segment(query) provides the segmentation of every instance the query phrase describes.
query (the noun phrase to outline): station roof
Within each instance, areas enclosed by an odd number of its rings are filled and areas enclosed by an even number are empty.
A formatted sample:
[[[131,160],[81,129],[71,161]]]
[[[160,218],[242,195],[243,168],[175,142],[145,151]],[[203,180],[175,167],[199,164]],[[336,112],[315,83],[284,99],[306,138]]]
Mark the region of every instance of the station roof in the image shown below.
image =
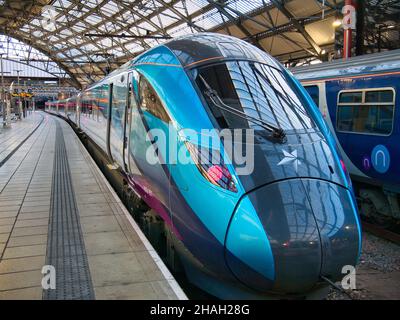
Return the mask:
[[[0,32],[20,41],[49,58],[30,59],[31,61],[44,62],[49,59],[62,69],[77,87],[83,87],[101,78],[107,73],[147,49],[170,38],[190,33],[206,31],[218,32],[232,35],[250,42],[284,61],[303,56],[318,56],[334,47],[334,29],[332,25],[342,0],[217,0],[25,0],[0,0]]]

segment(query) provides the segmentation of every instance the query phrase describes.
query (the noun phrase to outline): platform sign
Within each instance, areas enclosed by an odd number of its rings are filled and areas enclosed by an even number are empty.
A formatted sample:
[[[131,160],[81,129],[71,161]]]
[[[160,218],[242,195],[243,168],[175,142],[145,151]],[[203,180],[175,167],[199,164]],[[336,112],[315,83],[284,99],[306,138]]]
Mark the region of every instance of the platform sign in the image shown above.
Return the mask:
[[[348,30],[348,29],[352,29],[355,30],[356,28],[356,11],[355,7],[351,4],[346,4],[342,9],[343,18],[342,23],[343,29]]]

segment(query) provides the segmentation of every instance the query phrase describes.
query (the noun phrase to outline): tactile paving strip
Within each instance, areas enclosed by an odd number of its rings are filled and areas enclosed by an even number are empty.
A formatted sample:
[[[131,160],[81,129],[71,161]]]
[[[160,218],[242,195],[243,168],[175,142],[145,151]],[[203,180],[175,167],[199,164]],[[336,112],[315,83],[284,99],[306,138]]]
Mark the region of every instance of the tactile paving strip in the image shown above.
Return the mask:
[[[43,299],[50,300],[73,300],[78,299],[89,300],[95,298],[82,232],[79,219],[79,214],[76,202],[68,160],[66,152],[64,137],[61,126],[56,119],[56,140],[53,177],[52,186],[52,194],[50,212],[50,220],[48,234],[46,264],[54,266],[56,273],[56,289],[51,289],[43,290]]]

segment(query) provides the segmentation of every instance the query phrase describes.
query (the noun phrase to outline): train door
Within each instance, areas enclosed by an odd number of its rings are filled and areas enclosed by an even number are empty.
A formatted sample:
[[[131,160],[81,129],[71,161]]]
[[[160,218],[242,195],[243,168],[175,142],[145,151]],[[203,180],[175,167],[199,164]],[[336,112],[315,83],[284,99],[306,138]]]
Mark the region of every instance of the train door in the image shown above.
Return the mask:
[[[111,115],[113,91],[113,84],[111,81],[108,88],[108,103],[107,107],[108,111],[107,116],[107,121],[106,140],[107,152],[108,156],[112,159],[112,157],[110,147],[110,135],[111,119]]]
[[[125,113],[126,112],[127,94],[128,91],[127,86],[127,74],[125,73],[113,78],[112,83],[110,87],[111,97],[110,105],[109,126],[108,134],[109,140],[109,151],[112,159],[117,166],[124,167],[124,161],[123,157],[124,143]]]
[[[323,83],[319,83],[305,84],[304,87],[308,93],[319,109],[324,118],[324,119],[328,121],[330,119],[326,119],[329,117],[327,104],[326,100],[325,83],[321,82]]]
[[[169,205],[169,181],[168,174],[163,170],[163,165],[158,160],[159,150],[163,150],[162,139],[157,139],[149,132],[155,128],[158,133],[162,121],[156,118],[162,115],[162,106],[159,97],[151,85],[144,76],[133,70],[132,75],[132,82],[130,100],[130,126],[127,133],[128,145],[125,156],[125,161],[128,163],[130,176],[134,182],[137,189],[148,203],[161,214],[164,220],[171,221],[170,217],[166,209]]]
[[[137,108],[137,102],[134,89],[133,84],[134,73],[129,71],[127,81],[127,99],[125,113],[124,129],[123,152],[123,156],[125,172],[130,172],[131,168],[129,159],[130,145],[129,140],[131,129],[132,108]]]
[[[329,111],[327,99],[326,84],[325,82],[314,82],[312,83],[304,84],[304,87],[308,93],[319,109],[322,115],[328,126],[332,132],[335,132],[335,126],[333,122],[332,123],[332,118],[330,113]],[[334,107],[336,111],[336,106],[334,106]]]
[[[125,125],[125,134],[126,142],[124,148],[124,162],[125,168],[127,168],[130,175],[137,181],[142,181],[142,175],[141,171],[144,170],[140,164],[140,163],[144,162],[142,157],[146,150],[145,145],[146,130],[141,120],[139,109],[139,104],[140,104],[138,91],[139,75],[136,71],[131,71],[128,76],[128,104]]]
[[[142,171],[147,171],[145,157],[146,151],[149,146],[146,137],[147,132],[145,127],[143,124],[139,109],[140,101],[138,88],[139,84],[139,75],[137,71],[134,70],[128,73],[127,94],[127,105],[125,117],[124,140],[123,152],[124,166],[125,169],[129,174],[139,185],[142,183],[146,184],[145,179],[142,175]]]

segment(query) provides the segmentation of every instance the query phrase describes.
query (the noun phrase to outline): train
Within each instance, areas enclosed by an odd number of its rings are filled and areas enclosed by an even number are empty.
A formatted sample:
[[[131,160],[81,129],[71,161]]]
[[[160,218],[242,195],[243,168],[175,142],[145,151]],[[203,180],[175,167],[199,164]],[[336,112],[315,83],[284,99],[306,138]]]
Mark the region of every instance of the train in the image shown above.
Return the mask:
[[[400,149],[399,145],[400,135],[400,96],[396,93],[400,92],[400,49],[384,52],[355,57],[347,60],[341,60],[308,66],[295,68],[291,70],[311,96],[323,115],[336,141],[353,181],[356,196],[360,205],[360,212],[367,219],[384,226],[391,227],[400,223],[400,169],[396,164],[396,160],[400,158]]]
[[[46,111],[63,117],[100,148],[109,161],[109,167],[123,175],[126,187],[148,207],[142,212],[147,218],[141,220],[149,236],[158,230],[166,240],[165,256],[171,257],[169,266],[182,268],[190,282],[215,297],[224,299],[297,299],[323,297],[329,289],[329,284],[344,278],[343,267],[357,265],[361,250],[361,230],[357,205],[349,175],[334,137],[314,102],[299,82],[275,59],[247,42],[229,36],[211,33],[201,33],[173,39],[148,50],[83,91],[76,97],[47,103]],[[241,160],[249,153],[249,166]],[[189,162],[180,161],[179,154]],[[179,161],[172,161],[175,154]]]

